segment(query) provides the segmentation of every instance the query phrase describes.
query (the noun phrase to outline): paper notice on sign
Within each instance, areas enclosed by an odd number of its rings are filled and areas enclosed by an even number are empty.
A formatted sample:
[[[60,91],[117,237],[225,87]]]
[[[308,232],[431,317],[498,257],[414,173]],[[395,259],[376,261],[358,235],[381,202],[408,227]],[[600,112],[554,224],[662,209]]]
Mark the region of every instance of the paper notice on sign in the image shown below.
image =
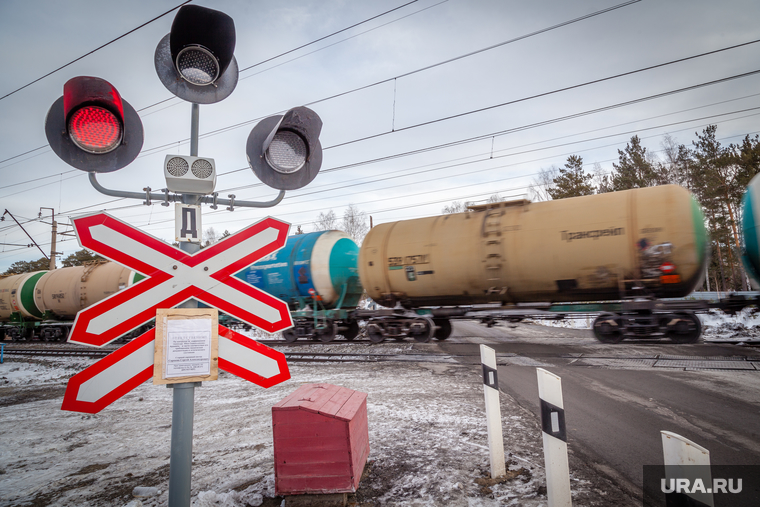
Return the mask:
[[[166,347],[164,377],[169,378],[210,375],[211,365],[212,319],[178,319],[167,321]]]

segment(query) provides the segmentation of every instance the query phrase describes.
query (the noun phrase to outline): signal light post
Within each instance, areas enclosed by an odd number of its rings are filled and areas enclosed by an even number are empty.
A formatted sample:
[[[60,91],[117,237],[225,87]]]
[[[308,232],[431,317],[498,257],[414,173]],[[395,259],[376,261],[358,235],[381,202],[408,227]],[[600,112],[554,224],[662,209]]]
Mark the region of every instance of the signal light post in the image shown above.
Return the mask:
[[[76,77],[64,84],[64,93],[50,108],[45,123],[46,134],[52,150],[68,164],[89,173],[89,181],[98,192],[110,196],[143,200],[147,206],[155,200],[168,207],[170,201],[182,206],[200,208],[200,204],[227,205],[230,212],[236,207],[271,207],[279,203],[287,190],[298,189],[310,183],[318,174],[322,161],[322,150],[319,138],[323,122],[315,112],[305,107],[295,107],[282,115],[264,119],[251,130],[246,146],[246,155],[253,172],[262,182],[280,192],[274,200],[263,202],[236,201],[233,194],[222,200],[214,190],[215,177],[213,160],[197,159],[206,163],[200,177],[194,170],[195,180],[185,171],[176,169],[180,156],[168,156],[165,161],[166,188],[160,193],[153,193],[148,186],[140,193],[105,188],[97,181],[96,174],[123,169],[137,157],[143,145],[143,128],[138,114],[110,83],[97,77]],[[198,157],[199,122],[199,104],[212,104],[227,98],[235,88],[238,80],[238,67],[234,56],[235,42],[234,20],[222,12],[194,5],[185,5],[177,12],[169,34],[162,38],[155,51],[154,62],[159,79],[169,91],[191,104],[191,134],[190,157]],[[194,389],[200,382],[167,384],[173,388],[173,400],[169,497],[169,506],[190,506]],[[180,249],[189,254],[200,251],[201,233],[183,236],[180,242]],[[189,301],[180,306],[197,308],[197,301]]]

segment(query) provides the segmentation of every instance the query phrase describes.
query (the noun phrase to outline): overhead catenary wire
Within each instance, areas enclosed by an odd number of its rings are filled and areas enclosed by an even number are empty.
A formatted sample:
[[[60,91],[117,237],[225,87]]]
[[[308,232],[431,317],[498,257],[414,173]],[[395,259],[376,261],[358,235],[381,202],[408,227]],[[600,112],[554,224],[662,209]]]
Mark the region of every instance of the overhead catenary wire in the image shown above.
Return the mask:
[[[98,51],[148,25],[188,3],[189,3],[193,0],[186,0],[180,4],[142,24],[123,34],[98,47],[71,61],[24,85],[0,97],[0,101],[28,87],[57,72]]]
[[[248,168],[243,168],[246,169]]]
[[[413,204],[410,205],[398,206],[382,209],[368,210],[365,214],[370,213],[374,215],[427,205],[444,203],[464,199],[469,199],[481,196],[494,194],[493,189],[475,194],[470,194],[466,196],[459,196],[452,198],[450,197],[439,200]],[[373,199],[372,202],[376,202],[395,199],[407,199],[410,197],[432,193],[440,192],[441,188],[436,190],[418,192],[413,194],[384,199]],[[512,176],[502,179],[484,183],[489,184],[537,175],[539,173],[530,173],[532,174],[527,174]],[[522,186],[518,187],[512,187],[501,189],[494,193],[499,194],[509,192],[513,192],[522,189],[526,189],[530,186]],[[26,248],[15,248],[17,249],[7,250],[1,253],[0,254],[0,258],[6,257],[6,255],[2,255],[24,250]],[[115,209],[125,209],[142,207],[142,204],[135,204],[121,207]],[[249,220],[248,218],[241,218],[233,220],[228,220],[224,223],[231,223]],[[510,164],[493,168],[488,168],[484,170],[498,169],[512,165],[519,165],[524,162],[519,163]],[[280,216],[286,216],[296,214],[300,212],[286,212]],[[325,208],[310,210],[310,212],[322,211],[333,208],[330,208]],[[154,225],[158,225],[172,220],[164,220],[160,222],[154,222]],[[301,225],[315,224],[317,222],[301,222]],[[407,218],[418,218],[424,216],[429,216],[429,214],[412,217],[404,217]],[[474,185],[467,185],[463,187],[462,186],[452,187],[454,188],[464,188]],[[49,242],[45,243],[39,243],[42,247],[50,244]],[[38,221],[38,219],[28,219],[28,222]],[[70,241],[70,239],[63,239],[58,242],[63,242]],[[221,210],[211,214],[222,213]],[[556,156],[543,157],[546,158],[553,158]],[[581,142],[586,142],[589,140],[582,140]],[[249,209],[245,209],[245,211],[252,211]],[[611,137],[609,136],[602,136],[602,138],[607,137]],[[479,161],[488,161],[486,159]],[[601,162],[610,162],[608,160]],[[584,164],[585,167],[590,164]],[[686,120],[690,122],[694,120]],[[620,136],[624,134],[616,134]],[[70,212],[64,212],[65,214]],[[4,229],[0,229],[1,232]]]
[[[501,136],[564,121],[642,102],[689,91],[760,73],[760,69],[750,72],[719,79],[669,91],[608,105],[598,108],[582,111],[571,114],[498,131],[444,143],[375,158],[363,161],[346,164],[323,170],[322,173],[327,173],[386,161],[403,157],[425,153],[432,151],[479,141],[497,136]],[[220,190],[220,192],[233,191],[262,185],[260,182],[255,184],[247,185]],[[365,140],[365,137],[354,141],[343,143],[340,146]],[[338,146],[334,145],[322,149],[326,150]]]
[[[429,172],[432,170],[445,169],[460,166],[467,165],[471,163],[488,162],[490,158],[485,158],[479,160],[457,164],[440,168],[435,168],[430,170],[420,171],[421,172]],[[521,163],[509,164],[502,166],[491,167],[476,171],[468,171],[467,175],[493,170],[500,169],[506,167],[523,164],[528,162],[520,162]],[[624,135],[648,129],[660,128],[663,126],[657,126],[646,129],[639,129],[628,132],[615,134],[608,136],[601,136],[590,140],[601,139],[618,135]],[[431,193],[427,191],[393,197],[392,199],[407,199],[414,196],[429,193]],[[494,158],[500,158],[527,153],[541,150],[530,150],[525,152],[502,155]],[[513,179],[519,177],[523,177],[534,176],[539,173],[533,173],[525,175],[521,175],[514,177],[505,178],[505,180]],[[324,207],[326,208],[309,209],[310,213],[334,208],[332,207]],[[287,212],[277,214],[280,216],[287,216],[299,213],[302,211],[298,211],[296,212]],[[229,223],[248,220],[248,218],[239,218],[241,219],[228,220],[224,223]],[[534,162],[551,158],[556,158],[556,155],[540,158],[529,162]],[[163,221],[154,222],[154,226],[169,222],[173,219],[161,220]],[[215,215],[224,213],[223,209],[208,213],[208,215]],[[556,146],[565,146],[571,144],[575,144],[579,142],[588,142],[589,139]],[[562,156],[574,154],[587,150],[576,151],[565,153]],[[673,124],[678,124],[691,122],[696,120],[693,119],[680,122],[676,122]],[[451,200],[451,197],[439,201],[435,201],[432,203],[441,202],[447,202]],[[375,198],[370,201],[357,203],[360,204],[365,204],[377,201]],[[296,204],[300,205],[304,204],[304,201],[299,201],[288,204]],[[470,196],[465,196],[463,197],[457,197],[453,200],[470,198]],[[492,193],[492,190],[480,193],[479,195]],[[375,213],[381,211],[372,210],[367,213]],[[614,160],[614,159],[601,161],[602,162],[608,162]],[[250,209],[245,209],[244,212],[250,212]],[[437,191],[444,191],[447,189],[439,189]],[[398,209],[403,209],[401,208],[393,208],[391,211]],[[480,183],[483,184],[491,184],[495,182],[491,182],[489,183]],[[553,147],[541,148],[544,149],[549,149]],[[591,149],[596,149],[600,147],[588,148]],[[459,186],[448,189],[459,188]],[[389,200],[387,199],[379,199],[382,200]]]
[[[506,151],[513,151],[510,153],[493,156],[486,152],[450,160],[446,161],[441,161],[416,167],[411,169],[423,169],[415,172],[408,172],[410,169],[406,168],[393,171],[384,177],[374,179],[360,183],[350,184],[346,182],[336,187],[320,190],[314,190],[294,195],[292,194],[286,196],[285,200],[297,200],[304,196],[319,193],[330,192],[359,185],[375,183],[400,177],[404,177],[427,173],[435,171],[465,166],[472,164],[486,162],[490,160],[521,155],[594,141],[604,139],[626,135],[635,134],[642,131],[659,129],[698,121],[711,120],[721,116],[727,116],[760,109],[760,107],[756,107],[694,118],[647,127],[643,127],[628,131],[620,132],[558,144],[532,149],[515,152],[513,150],[577,135],[581,135],[626,125],[632,123],[636,123],[643,120],[636,120],[616,125],[599,128],[569,136],[565,136],[555,139],[536,142],[500,150],[496,150],[496,154]],[[509,164],[505,166],[501,166],[491,167],[475,171],[466,171],[468,175],[526,163],[531,163],[560,156],[564,156],[616,145],[616,143],[606,145],[593,147],[581,150],[577,150],[559,155],[553,155],[517,164]],[[432,167],[477,157],[483,157],[475,160],[436,167]],[[680,113],[684,111],[677,111],[677,112],[654,116],[646,119],[653,119]],[[732,99],[730,100],[717,102],[703,107],[707,107],[740,99]],[[757,115],[758,113],[753,114],[731,119],[725,121],[731,121]],[[708,124],[703,124],[686,128],[680,130],[691,130],[691,129],[705,126]],[[126,206],[114,209],[123,209],[140,207],[143,205],[134,205],[130,206]],[[402,184],[389,187],[384,187],[378,190],[384,190],[401,186],[405,186],[408,184]],[[219,210],[208,214],[213,215],[223,213],[223,211]],[[299,205],[312,201],[302,201],[298,200]],[[158,224],[168,222],[169,220],[154,222]],[[364,177],[357,180],[372,178],[373,177]],[[394,175],[400,172],[404,172],[406,174]],[[690,108],[685,111],[687,111],[698,108]],[[644,139],[655,136],[642,137]],[[263,184],[255,184],[260,187]],[[609,162],[606,160],[600,162]],[[63,214],[72,212],[68,211]],[[450,175],[455,177],[458,175]]]
[[[281,53],[244,68],[239,71],[240,73],[314,44],[356,27],[389,14],[417,2],[418,0],[413,0],[402,5],[348,26],[312,41]],[[88,56],[118,40],[132,33],[181,7],[193,0],[187,0],[181,4],[151,20],[99,47],[23,86],[17,89],[0,98],[1,100],[27,87]],[[50,146],[46,144],[20,154],[0,160],[0,164],[20,157]],[[172,96],[136,110],[138,113],[177,98],[176,96]],[[412,14],[418,13],[446,2],[447,0],[425,8]],[[409,17],[405,16],[391,22],[391,23]],[[381,26],[385,26],[389,23],[387,23]]]
[[[398,75],[345,91],[303,104],[305,106],[311,106],[389,82],[402,77],[406,77],[485,52],[566,26],[636,3],[642,0],[632,0],[557,24],[495,44],[429,65]],[[248,120],[210,131],[201,135],[201,139],[234,129],[249,125],[274,114],[278,114],[285,111],[278,111],[273,113]],[[143,150],[141,156],[148,155],[151,151],[163,149],[175,145],[179,142],[187,142],[189,138]]]

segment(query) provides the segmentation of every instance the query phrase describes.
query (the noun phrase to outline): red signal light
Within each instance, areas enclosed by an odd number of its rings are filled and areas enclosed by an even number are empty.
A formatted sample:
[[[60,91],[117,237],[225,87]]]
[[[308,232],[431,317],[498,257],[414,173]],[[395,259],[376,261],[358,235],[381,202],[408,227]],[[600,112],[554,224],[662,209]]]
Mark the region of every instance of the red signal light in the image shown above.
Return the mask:
[[[68,123],[68,132],[73,142],[79,147],[85,151],[96,154],[107,153],[118,147],[122,141],[123,131],[121,123],[115,115],[106,109],[98,106],[85,106],[75,111],[70,117]]]
[[[128,102],[124,100],[114,86],[101,78],[85,76],[80,76],[71,79],[64,84],[63,93],[51,106],[45,121],[45,133],[51,148],[63,161],[80,170],[96,173],[109,172],[121,169],[132,162],[140,152],[143,142],[143,128],[138,114]]]
[[[117,90],[108,82],[99,78],[81,76],[69,80],[64,86],[63,104],[67,131],[74,144],[88,153],[99,154],[107,153],[117,148],[123,139],[123,119],[124,113],[122,100]]]

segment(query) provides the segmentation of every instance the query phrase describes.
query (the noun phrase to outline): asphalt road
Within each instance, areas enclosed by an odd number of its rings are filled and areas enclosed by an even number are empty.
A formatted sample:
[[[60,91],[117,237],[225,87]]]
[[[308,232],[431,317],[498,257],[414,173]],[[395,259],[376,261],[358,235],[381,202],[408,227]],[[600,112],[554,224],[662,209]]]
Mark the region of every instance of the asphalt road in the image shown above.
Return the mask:
[[[522,406],[539,415],[536,367],[540,366],[560,376],[562,382],[569,447],[585,461],[635,497],[640,498],[644,465],[663,465],[660,430],[675,432],[707,448],[713,465],[760,465],[760,350],[721,344],[676,345],[665,342],[643,342],[608,345],[598,343],[588,331],[547,327],[521,323],[488,328],[474,322],[455,322],[453,334],[449,341],[431,345],[449,353],[478,354],[478,346],[482,343],[496,349],[499,364],[498,373],[500,389]],[[713,366],[727,369],[716,370],[700,369]]]

